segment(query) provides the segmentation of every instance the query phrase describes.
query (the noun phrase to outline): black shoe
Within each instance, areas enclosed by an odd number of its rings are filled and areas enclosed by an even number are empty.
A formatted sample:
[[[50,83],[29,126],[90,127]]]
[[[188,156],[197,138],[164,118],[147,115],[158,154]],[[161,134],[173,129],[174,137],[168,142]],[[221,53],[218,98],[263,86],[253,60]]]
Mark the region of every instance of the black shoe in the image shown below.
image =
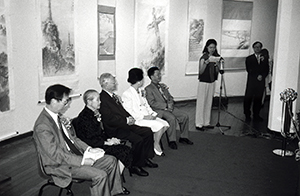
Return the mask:
[[[204,127],[197,127],[196,125],[196,130],[203,131],[205,131]]]
[[[169,141],[169,147],[172,149],[176,150],[178,148],[176,142],[175,141],[171,141],[170,143]]]
[[[254,116],[253,119],[254,121],[259,122],[263,122],[263,118],[259,116]]]
[[[131,177],[133,173],[134,174],[137,174],[139,176],[147,176],[150,174],[142,168],[141,167],[133,166],[129,168],[129,173]]]
[[[129,195],[130,193],[130,191],[124,187],[122,187],[122,190],[123,192],[116,195]]]
[[[251,120],[251,119],[250,115],[245,115],[245,122],[250,122]]]
[[[152,162],[151,160],[147,159],[146,160],[146,166],[150,168],[157,168],[158,166],[158,164]]]
[[[191,141],[187,138],[179,138],[179,142],[182,143],[188,144],[189,145],[193,145],[193,142]]]
[[[207,126],[202,127],[205,129],[214,129],[214,126],[209,125]]]
[[[250,122],[251,121],[251,117],[250,116],[246,116],[245,121],[246,122]]]

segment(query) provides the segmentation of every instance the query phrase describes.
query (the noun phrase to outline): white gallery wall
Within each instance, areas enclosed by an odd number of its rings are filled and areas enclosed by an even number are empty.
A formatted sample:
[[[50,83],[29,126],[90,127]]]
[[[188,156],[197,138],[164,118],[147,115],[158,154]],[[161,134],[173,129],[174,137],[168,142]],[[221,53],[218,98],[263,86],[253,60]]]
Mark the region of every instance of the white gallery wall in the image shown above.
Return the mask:
[[[75,0],[75,45],[76,67],[79,79],[79,88],[80,94],[90,88],[101,90],[97,78],[102,72],[111,72],[116,75],[119,85],[118,93],[120,94],[130,86],[127,82],[127,71],[134,66],[135,26],[135,0]],[[8,137],[16,132],[25,133],[32,130],[33,124],[44,105],[37,105],[39,85],[38,67],[42,62],[41,40],[37,39],[41,36],[41,26],[39,6],[39,0],[5,0],[5,4],[8,6],[7,21],[8,36],[9,64],[12,68],[13,74],[13,81],[9,84],[15,87],[12,95],[15,105],[14,109],[8,112],[0,113],[0,140]],[[185,67],[187,62],[188,0],[170,0],[169,5],[168,37],[166,73],[163,78],[163,82],[167,84],[176,100],[185,100],[196,99],[198,79],[196,75],[185,75]],[[276,29],[277,0],[253,0],[252,42],[259,40],[263,42],[265,47],[273,54]],[[116,59],[112,61],[98,61],[97,56],[98,25],[97,4],[116,6]],[[219,44],[221,42],[222,6],[222,0],[199,0],[199,10],[202,4],[207,4],[207,15],[204,28],[204,35],[205,41],[210,38],[215,38]],[[232,71],[224,74],[228,96],[243,96],[246,83],[246,71]],[[66,115],[70,117],[76,116],[84,106],[81,98],[75,98],[69,110]],[[145,85],[150,81],[146,78]]]

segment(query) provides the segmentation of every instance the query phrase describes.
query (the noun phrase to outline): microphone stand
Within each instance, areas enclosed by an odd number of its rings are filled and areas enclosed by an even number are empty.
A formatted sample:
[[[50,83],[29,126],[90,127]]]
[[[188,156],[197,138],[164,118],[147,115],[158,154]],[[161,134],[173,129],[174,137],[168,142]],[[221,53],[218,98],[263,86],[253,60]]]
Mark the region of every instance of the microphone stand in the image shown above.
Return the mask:
[[[222,127],[229,129],[231,129],[231,126],[223,125],[220,124],[220,120],[221,104],[222,92],[223,86],[224,84],[225,96],[226,97],[227,97],[226,92],[225,86],[225,82],[223,77],[224,71],[223,67],[223,63],[221,60],[221,68],[219,72],[221,76],[220,89],[219,97],[218,110],[218,118],[217,118],[218,120],[215,126],[216,127],[218,127],[220,132],[221,132],[223,136],[224,134],[224,130],[223,132]]]

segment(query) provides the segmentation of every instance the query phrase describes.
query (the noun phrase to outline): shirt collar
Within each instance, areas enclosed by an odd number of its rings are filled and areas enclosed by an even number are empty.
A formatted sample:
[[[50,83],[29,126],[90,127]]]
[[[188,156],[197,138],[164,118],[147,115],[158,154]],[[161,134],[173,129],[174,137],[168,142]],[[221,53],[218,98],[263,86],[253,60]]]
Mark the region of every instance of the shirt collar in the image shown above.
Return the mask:
[[[114,93],[111,93],[104,89],[102,89],[112,97]]]
[[[59,126],[58,123],[58,114],[53,112],[46,107],[45,108],[45,109],[53,119],[57,125],[58,126]]]

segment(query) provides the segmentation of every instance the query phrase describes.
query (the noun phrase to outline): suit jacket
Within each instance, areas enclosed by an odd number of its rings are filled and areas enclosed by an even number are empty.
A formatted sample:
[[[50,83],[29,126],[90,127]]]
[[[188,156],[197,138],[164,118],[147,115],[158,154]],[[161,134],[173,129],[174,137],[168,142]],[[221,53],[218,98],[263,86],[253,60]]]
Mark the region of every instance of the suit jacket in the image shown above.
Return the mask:
[[[146,98],[149,104],[154,111],[163,110],[167,109],[167,105],[166,101],[160,92],[158,88],[155,84],[151,82],[145,89],[146,91]],[[173,97],[169,92],[167,88],[163,87],[164,85],[160,85],[162,86],[162,91],[163,91],[166,98],[167,98],[167,102],[172,103],[174,102],[174,98]]]
[[[104,144],[108,137],[107,136],[102,128],[100,123],[95,116],[93,111],[86,106],[84,108],[77,117],[75,122],[72,121],[72,123],[76,123],[76,126],[74,126],[76,130],[76,134],[81,140],[85,142],[90,146],[94,148],[97,147],[103,148]]]
[[[133,87],[131,87],[125,91],[122,96],[123,104],[124,108],[132,115],[135,120],[142,120],[146,115],[150,115],[152,114],[157,115],[157,113],[152,110],[148,103],[146,98],[142,96],[141,97],[142,92],[140,88],[139,90],[139,94]]]
[[[123,107],[121,104],[117,104],[114,100],[106,91],[102,90],[100,94],[100,98],[101,102],[100,107],[100,111],[104,128],[104,129],[109,137],[115,137],[117,136],[121,138],[130,134],[130,129],[128,124],[127,123],[127,119],[130,115]]]
[[[83,157],[74,154],[70,152],[67,148],[65,141],[61,132],[57,125],[53,119],[47,111],[43,109],[36,121],[33,130],[33,137],[37,146],[37,150],[41,157],[45,170],[49,174],[51,174],[53,179],[56,184],[62,187],[66,187],[70,183],[72,179],[70,171],[71,167],[80,167]],[[69,131],[67,128],[68,133],[75,146],[83,153],[87,149],[88,145],[77,138],[72,126]]]
[[[248,72],[248,76],[247,80],[248,84],[249,82],[254,85],[264,85],[265,83],[265,79],[269,72],[269,64],[268,59],[265,59],[260,62],[260,64],[259,65],[256,57],[254,53],[246,58],[246,71]],[[257,79],[258,75],[262,75],[263,78],[262,81],[258,81]]]

